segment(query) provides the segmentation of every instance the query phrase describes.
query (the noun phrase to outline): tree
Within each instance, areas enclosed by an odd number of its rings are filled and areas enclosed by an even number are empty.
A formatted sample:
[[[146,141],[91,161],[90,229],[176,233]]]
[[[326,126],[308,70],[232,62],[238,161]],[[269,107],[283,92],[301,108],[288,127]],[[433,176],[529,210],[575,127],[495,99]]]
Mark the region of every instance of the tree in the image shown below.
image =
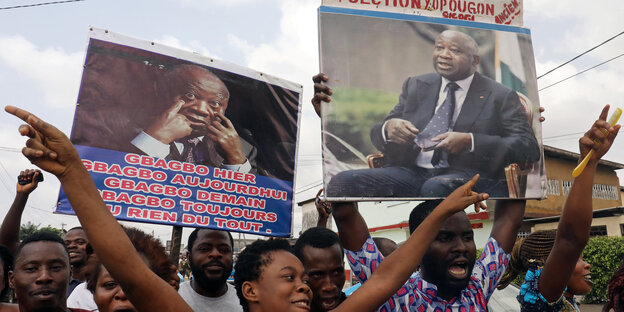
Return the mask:
[[[21,241],[26,237],[36,232],[43,231],[47,231],[55,233],[59,235],[62,235],[62,231],[60,229],[52,227],[53,226],[49,225],[45,227],[40,228],[41,224],[35,224],[29,221],[25,224],[22,224],[20,227],[19,240]]]

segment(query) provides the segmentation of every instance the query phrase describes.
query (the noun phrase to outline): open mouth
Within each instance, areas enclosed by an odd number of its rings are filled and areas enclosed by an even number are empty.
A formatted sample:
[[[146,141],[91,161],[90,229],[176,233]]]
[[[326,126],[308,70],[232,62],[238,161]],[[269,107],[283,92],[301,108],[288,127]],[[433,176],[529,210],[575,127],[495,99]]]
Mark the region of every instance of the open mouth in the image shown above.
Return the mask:
[[[325,310],[329,311],[337,307],[339,302],[338,298],[336,297],[332,297],[330,298],[319,298],[321,307]]]
[[[302,299],[304,300],[291,301],[293,302],[291,303],[298,307],[307,310],[309,310],[310,302],[309,300]]]
[[[593,285],[593,282],[591,278],[591,274],[587,274],[583,276],[583,280],[591,286]]]
[[[133,306],[125,305],[123,306],[116,307],[112,310],[115,312],[135,312],[137,311]]]
[[[452,263],[449,265],[448,270],[449,275],[454,278],[459,279],[464,279],[468,277],[468,262],[469,261],[461,259],[463,260],[457,260]]]

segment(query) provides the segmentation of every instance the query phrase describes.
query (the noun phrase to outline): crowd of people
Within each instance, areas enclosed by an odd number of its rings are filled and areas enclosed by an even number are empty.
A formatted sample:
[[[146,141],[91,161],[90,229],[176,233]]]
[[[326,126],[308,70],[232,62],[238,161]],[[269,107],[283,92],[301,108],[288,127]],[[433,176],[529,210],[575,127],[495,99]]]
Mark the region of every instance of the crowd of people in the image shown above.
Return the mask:
[[[455,187],[444,199],[424,201],[413,209],[409,216],[410,237],[399,246],[392,241],[372,238],[365,220],[358,210],[357,202],[317,202],[320,216],[318,226],[303,232],[293,247],[284,239],[257,240],[248,246],[234,260],[234,241],[231,233],[223,230],[200,228],[193,230],[187,242],[188,253],[184,266],[171,262],[160,242],[152,236],[137,229],[124,227],[111,215],[73,145],[61,131],[29,112],[13,106],[6,106],[5,110],[26,122],[19,129],[19,133],[28,138],[22,152],[34,165],[58,178],[81,224],[60,236],[50,232],[38,232],[20,241],[18,235],[21,219],[29,194],[38,187],[40,170],[24,170],[20,174],[16,197],[0,228],[1,285],[0,294],[5,302],[0,303],[0,311],[252,311],[386,311],[488,311],[488,301],[497,288],[504,288],[521,272],[527,271],[518,300],[523,311],[580,311],[573,296],[587,293],[591,286],[590,266],[583,260],[581,254],[588,240],[592,217],[592,186],[598,162],[611,146],[620,128],[606,122],[609,106],[605,107],[591,127],[578,141],[581,159],[592,152],[585,170],[574,180],[556,231],[537,232],[522,240],[516,240],[527,203],[523,200],[497,200],[494,210],[494,225],[481,255],[477,257],[473,231],[465,209],[471,206],[477,211],[483,209],[489,194],[473,191],[480,178],[478,173]],[[622,311],[623,267],[614,276],[609,289],[610,301],[604,310]],[[318,113],[320,101],[330,102],[332,91],[322,83],[329,78],[320,74],[314,77],[315,95],[312,101]],[[361,283],[345,293],[345,255],[352,272]],[[331,216],[334,220],[338,234],[324,227]],[[226,281],[234,270],[234,286]],[[191,271],[178,275],[178,269],[183,267]]]

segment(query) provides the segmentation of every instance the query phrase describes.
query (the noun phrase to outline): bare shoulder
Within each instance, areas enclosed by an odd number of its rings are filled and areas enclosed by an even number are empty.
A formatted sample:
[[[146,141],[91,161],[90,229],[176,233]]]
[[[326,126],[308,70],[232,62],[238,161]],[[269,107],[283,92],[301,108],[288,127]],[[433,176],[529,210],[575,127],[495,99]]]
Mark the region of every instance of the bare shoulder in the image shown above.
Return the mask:
[[[17,304],[4,303],[0,303],[0,312],[18,312],[19,310],[19,308]]]

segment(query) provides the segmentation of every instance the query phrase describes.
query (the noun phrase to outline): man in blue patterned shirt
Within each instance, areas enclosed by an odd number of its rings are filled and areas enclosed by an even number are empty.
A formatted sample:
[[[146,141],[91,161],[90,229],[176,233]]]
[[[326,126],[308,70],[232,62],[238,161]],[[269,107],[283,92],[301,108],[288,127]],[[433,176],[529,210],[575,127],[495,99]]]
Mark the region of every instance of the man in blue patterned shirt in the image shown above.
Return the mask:
[[[423,312],[428,311],[443,312],[460,311],[464,312],[487,311],[487,303],[507,266],[512,248],[524,213],[525,201],[519,200],[497,201],[495,212],[495,218],[490,237],[479,259],[475,261],[476,251],[471,224],[465,212],[458,212],[448,219],[437,234],[434,241],[428,248],[423,258],[419,272],[412,276],[399,291],[385,302],[378,310],[383,312],[398,311],[414,311]],[[334,216],[342,246],[345,248],[347,258],[354,274],[364,283],[369,278],[383,258],[377,247],[371,238],[365,221],[358,211],[356,203],[334,203]],[[410,231],[412,232],[439,203],[439,201],[428,201],[416,207],[410,216]]]

